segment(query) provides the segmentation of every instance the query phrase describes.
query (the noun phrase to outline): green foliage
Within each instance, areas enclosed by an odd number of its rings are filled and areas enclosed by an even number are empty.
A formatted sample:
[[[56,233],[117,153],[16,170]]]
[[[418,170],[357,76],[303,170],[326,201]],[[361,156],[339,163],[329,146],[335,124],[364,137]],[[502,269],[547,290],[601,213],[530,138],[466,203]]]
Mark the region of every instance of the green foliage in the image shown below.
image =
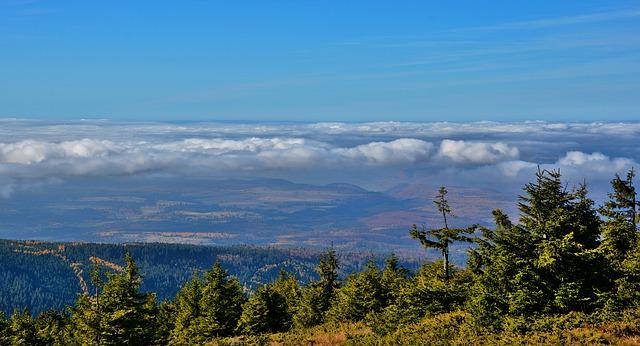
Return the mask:
[[[335,297],[336,292],[339,287],[338,274],[339,262],[335,251],[332,247],[324,254],[320,258],[318,269],[320,280],[311,283],[308,287],[303,290],[302,298],[299,306],[294,318],[295,325],[301,327],[308,327],[320,324],[324,322],[326,313],[329,309]]]
[[[196,273],[180,289],[174,299],[157,304],[155,294],[144,290],[141,275],[131,256],[124,255],[124,267],[106,262],[110,269],[95,265],[89,273],[92,282],[66,314],[53,309],[33,316],[26,310],[15,310],[8,321],[0,311],[0,345],[189,345],[315,344],[399,345],[434,344],[586,344],[631,343],[640,339],[640,239],[637,228],[637,203],[632,170],[624,180],[617,175],[612,182],[612,191],[603,206],[596,210],[584,183],[570,190],[565,187],[558,171],[539,171],[534,182],[526,185],[518,205],[520,213],[518,223],[513,223],[503,211],[494,211],[495,228],[475,227],[463,230],[449,228],[446,220],[452,210],[446,199],[446,189],[442,188],[435,204],[444,221],[444,228],[428,230],[414,226],[410,234],[425,246],[439,248],[444,256],[441,261],[425,263],[413,274],[401,267],[395,255],[389,256],[383,269],[370,260],[362,270],[342,278],[337,253],[332,248],[319,257],[316,279],[303,288],[298,278],[281,270],[276,280],[260,286],[247,298],[244,287],[217,262],[202,274]],[[467,268],[459,268],[448,264],[448,248],[453,241],[475,241],[475,247],[470,251]],[[7,255],[12,272],[17,267],[13,255],[0,245],[0,255]],[[23,251],[51,245],[23,243]],[[56,253],[55,248],[40,248],[38,255]],[[479,229],[479,236],[472,239],[467,234]],[[30,287],[14,283],[11,289]],[[34,301],[50,295],[34,295]]]
[[[283,271],[275,282],[261,286],[249,299],[244,305],[238,328],[241,333],[252,335],[267,333],[282,332],[290,329],[293,324],[293,318],[297,311],[301,297],[301,290],[298,282],[295,277]]]
[[[81,344],[115,345],[129,345],[150,344],[154,341],[155,319],[157,315],[155,299],[155,295],[139,291],[142,279],[132,258],[127,254],[125,258],[126,266],[121,274],[107,273],[107,281],[103,284],[96,270],[92,276],[98,292],[95,296],[81,295],[71,316],[75,341]]]
[[[69,336],[70,318],[66,314],[51,310],[52,311],[46,311],[38,315],[34,321],[34,324],[38,339],[42,344],[60,346],[68,344]]]
[[[367,322],[377,333],[387,333],[402,325],[416,322],[427,316],[458,310],[462,308],[467,300],[472,277],[470,272],[452,267],[450,271],[450,278],[445,281],[440,269],[442,265],[441,260],[433,263],[426,263],[412,278],[403,280],[401,285],[397,291],[395,299],[391,301],[380,314],[370,315]]]
[[[285,298],[274,289],[272,285],[263,285],[249,298],[249,300],[244,304],[242,314],[239,321],[239,331],[243,334],[253,335],[267,333],[281,332],[287,330],[290,324],[290,318],[287,305]]]
[[[383,285],[382,278],[382,272],[376,267],[374,263],[370,262],[363,271],[349,276],[343,286],[337,291],[336,298],[331,308],[328,313],[332,320],[341,321],[359,321],[364,319],[367,314],[378,312],[386,306],[388,293]]]
[[[476,225],[466,229],[453,228],[449,228],[447,218],[447,216],[451,214],[452,210],[446,198],[447,190],[445,187],[440,187],[439,192],[434,201],[440,214],[442,215],[444,227],[435,229],[426,230],[425,225],[420,229],[414,224],[410,231],[410,236],[415,239],[419,240],[422,245],[427,248],[435,248],[441,251],[443,259],[443,271],[445,280],[449,279],[449,246],[455,241],[471,242],[473,239],[465,234],[475,233]],[[429,238],[435,238],[435,241]]]
[[[285,331],[293,326],[293,319],[298,310],[302,296],[302,293],[299,281],[294,276],[283,271],[281,271],[280,275],[274,283],[270,284],[275,292],[283,298],[286,306],[286,316],[284,326]]]
[[[33,319],[28,310],[25,310],[21,312],[15,310],[10,319],[10,326],[11,336],[10,340],[12,345],[40,345],[42,344],[37,335]]]
[[[628,253],[636,243],[638,237],[637,232],[637,225],[638,221],[637,210],[638,204],[636,191],[633,182],[635,175],[635,170],[630,170],[624,180],[618,174],[611,182],[613,192],[608,195],[609,199],[599,210],[600,214],[605,217],[602,229],[602,234],[603,240],[602,249],[606,256],[615,264],[620,264],[624,259]]]
[[[175,301],[175,325],[170,337],[170,344],[176,344],[203,343],[214,339],[220,336],[228,336],[234,333],[240,317],[245,299],[242,287],[236,278],[230,278],[228,274],[217,262],[211,270],[206,271],[202,277],[196,275],[177,295]]]
[[[479,323],[486,325],[495,323],[504,315],[526,316],[573,311],[589,311],[602,305],[601,295],[608,290],[606,275],[606,262],[598,250],[599,242],[599,221],[592,202],[587,196],[587,190],[584,184],[571,191],[565,190],[558,171],[538,171],[535,182],[527,184],[524,189],[525,194],[519,198],[520,224],[513,225],[504,213],[495,210],[494,216],[497,227],[494,231],[485,229],[477,247],[470,256],[469,266],[475,273],[474,298],[470,301],[469,308]]]
[[[10,325],[5,316],[3,312],[0,311],[0,345],[5,345],[10,344],[11,334]]]

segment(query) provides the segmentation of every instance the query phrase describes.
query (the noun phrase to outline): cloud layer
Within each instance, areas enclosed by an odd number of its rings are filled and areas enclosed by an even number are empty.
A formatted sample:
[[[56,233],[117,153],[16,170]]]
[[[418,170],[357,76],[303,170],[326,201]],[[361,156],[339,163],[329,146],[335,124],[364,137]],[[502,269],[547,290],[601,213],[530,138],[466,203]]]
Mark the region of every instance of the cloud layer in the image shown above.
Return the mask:
[[[427,178],[452,169],[461,174],[485,167],[491,176],[485,179],[514,179],[530,173],[538,166],[560,168],[570,175],[588,177],[593,174],[605,177],[638,165],[640,123],[461,123],[404,123],[396,122],[351,124],[341,123],[293,124],[181,124],[89,122],[49,123],[15,120],[0,120],[0,196],[7,196],[19,184],[78,176],[120,176],[162,173],[181,175],[197,174],[230,175],[243,172],[250,175],[270,171],[284,178],[299,171],[320,170],[348,175],[349,170],[357,171],[367,167],[371,174],[381,170],[403,171],[417,178]]]

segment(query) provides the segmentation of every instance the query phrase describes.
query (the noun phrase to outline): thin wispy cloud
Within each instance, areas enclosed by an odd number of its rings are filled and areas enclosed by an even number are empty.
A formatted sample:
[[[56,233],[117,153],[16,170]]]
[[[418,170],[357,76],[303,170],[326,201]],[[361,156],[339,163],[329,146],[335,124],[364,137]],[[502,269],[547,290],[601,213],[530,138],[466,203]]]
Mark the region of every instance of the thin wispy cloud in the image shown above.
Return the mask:
[[[630,19],[636,18],[640,17],[640,9],[627,9],[625,10],[620,10],[605,12],[550,18],[546,18],[527,21],[513,22],[483,27],[467,28],[467,30],[503,30],[526,29],[539,29],[560,26],[577,25],[591,23]]]

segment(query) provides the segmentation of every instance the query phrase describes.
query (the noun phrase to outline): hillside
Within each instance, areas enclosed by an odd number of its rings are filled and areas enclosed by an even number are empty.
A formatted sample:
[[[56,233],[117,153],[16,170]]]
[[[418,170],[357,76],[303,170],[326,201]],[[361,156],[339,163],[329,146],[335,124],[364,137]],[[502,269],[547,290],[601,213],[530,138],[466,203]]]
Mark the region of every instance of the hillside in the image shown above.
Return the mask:
[[[612,190],[603,206],[596,207],[584,184],[567,190],[558,171],[539,170],[534,181],[526,185],[518,205],[519,217],[517,223],[498,208],[493,213],[495,228],[474,225],[464,228],[448,228],[447,219],[452,213],[444,186],[433,199],[443,219],[444,228],[412,227],[409,235],[425,247],[441,251],[442,259],[421,264],[417,270],[408,270],[406,263],[391,255],[383,259],[355,254],[339,255],[333,247],[319,254],[304,250],[265,249],[246,247],[219,248],[160,244],[128,244],[118,245],[3,241],[3,304],[18,306],[8,319],[0,313],[0,344],[57,345],[350,345],[515,344],[532,345],[639,344],[640,338],[640,238],[635,173],[632,169],[624,178],[616,175],[611,182]],[[463,268],[448,262],[450,246],[458,242],[472,242],[477,245],[469,250],[467,265]],[[73,295],[76,299],[64,309],[58,307],[32,315],[29,310],[20,310],[20,304],[42,311],[48,301],[61,303]]]
[[[156,243],[107,244],[89,243],[60,243],[37,241],[0,240],[0,257],[2,261],[0,268],[0,311],[10,314],[13,310],[26,308],[36,314],[49,309],[61,309],[74,303],[78,295],[83,292],[83,287],[91,287],[89,271],[94,262],[115,272],[122,270],[124,253],[130,253],[139,265],[144,279],[142,290],[155,292],[159,300],[172,299],[181,286],[197,272],[210,268],[217,260],[232,275],[238,278],[247,292],[276,278],[281,269],[291,273],[302,282],[308,282],[317,278],[315,268],[320,252],[312,249],[289,249],[242,246],[204,246]],[[342,253],[341,258],[343,265],[341,271],[342,276],[361,269],[368,259],[373,258],[381,263],[383,257],[362,253]],[[418,263],[414,260],[408,260],[403,264],[414,269]]]

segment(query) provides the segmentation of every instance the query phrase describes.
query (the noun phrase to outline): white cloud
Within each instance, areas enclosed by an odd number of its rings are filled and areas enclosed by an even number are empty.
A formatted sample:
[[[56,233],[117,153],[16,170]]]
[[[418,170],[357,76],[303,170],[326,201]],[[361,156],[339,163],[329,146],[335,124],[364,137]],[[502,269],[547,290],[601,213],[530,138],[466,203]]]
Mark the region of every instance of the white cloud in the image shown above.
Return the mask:
[[[632,159],[628,158],[618,157],[612,158],[599,152],[595,152],[590,154],[579,151],[569,151],[559,158],[556,162],[544,164],[517,160],[499,163],[497,167],[504,176],[511,177],[515,177],[523,173],[531,174],[539,165],[542,169],[559,169],[565,175],[580,179],[610,179],[615,173],[623,173],[633,167],[639,167],[638,163]]]
[[[462,163],[485,164],[517,158],[519,154],[518,148],[510,146],[501,142],[492,143],[476,142],[471,142],[460,140],[442,140],[438,154],[441,157],[449,159],[457,163]]]
[[[536,163],[529,162],[517,160],[513,161],[502,162],[497,165],[498,170],[505,176],[510,177],[515,177],[519,175],[523,170],[532,171],[537,167]]]
[[[369,164],[382,165],[409,164],[428,159],[434,145],[422,140],[407,138],[402,138],[389,142],[374,142],[345,149],[337,149],[336,152],[347,158],[362,160]]]
[[[19,164],[32,164],[41,162],[46,160],[79,157],[91,157],[104,156],[120,150],[115,144],[109,141],[82,139],[82,140],[59,142],[61,143],[53,143],[30,140],[25,140],[14,143],[0,143],[0,162]]]
[[[367,165],[380,166],[395,165],[411,165],[427,159],[433,147],[431,143],[415,139],[404,138],[386,142],[373,142],[351,147],[337,147],[327,143],[301,138],[262,138],[252,137],[243,139],[207,138],[190,138],[170,142],[131,141],[116,143],[106,140],[95,140],[85,139],[74,141],[52,142],[25,140],[13,143],[0,143],[0,177],[32,180],[70,176],[97,176],[130,175],[152,172],[163,172],[187,174],[191,169],[215,173],[241,171],[308,169],[317,167],[331,169]]]
[[[571,151],[567,153],[557,161],[557,165],[561,167],[574,168],[578,168],[582,170],[600,172],[614,173],[626,170],[638,164],[629,158],[612,158],[599,152],[596,152],[589,154],[579,151]]]
[[[274,176],[285,178],[300,176],[295,170],[315,169],[332,170],[350,179],[354,168],[367,167],[374,174],[390,174],[392,168],[405,170],[403,176],[418,179],[433,177],[448,170],[458,172],[460,179],[481,179],[475,174],[482,165],[489,181],[507,177],[528,178],[538,165],[544,168],[559,168],[566,174],[591,180],[592,176],[600,179],[625,170],[640,161],[637,140],[640,135],[640,122],[617,123],[599,122],[585,123],[531,122],[504,123],[492,122],[456,123],[446,122],[294,123],[290,124],[256,123],[203,123],[185,124],[151,123],[123,123],[107,121],[92,121],[52,123],[14,119],[0,120],[0,195],[6,195],[24,184],[73,176],[135,175],[158,172],[180,175],[198,174],[233,175],[239,171],[248,176],[271,170]],[[368,177],[357,177],[353,179],[365,181]]]

